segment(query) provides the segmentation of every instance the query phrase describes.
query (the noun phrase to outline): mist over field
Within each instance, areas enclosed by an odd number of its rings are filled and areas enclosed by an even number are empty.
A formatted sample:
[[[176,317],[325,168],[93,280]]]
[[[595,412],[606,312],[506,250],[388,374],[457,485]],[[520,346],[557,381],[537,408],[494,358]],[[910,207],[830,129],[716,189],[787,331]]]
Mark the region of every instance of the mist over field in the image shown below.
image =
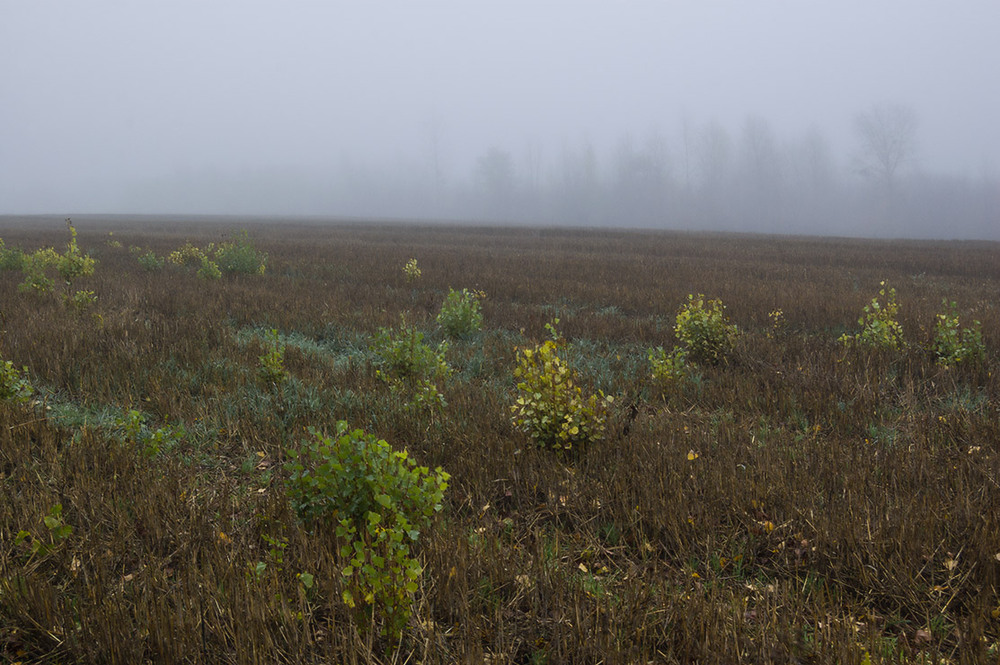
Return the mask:
[[[0,214],[52,213],[314,215],[873,236],[1000,239],[1000,88],[993,81],[1000,56],[1000,5],[992,0],[914,3],[652,2],[553,2],[360,4],[307,2],[29,3],[0,0]]]

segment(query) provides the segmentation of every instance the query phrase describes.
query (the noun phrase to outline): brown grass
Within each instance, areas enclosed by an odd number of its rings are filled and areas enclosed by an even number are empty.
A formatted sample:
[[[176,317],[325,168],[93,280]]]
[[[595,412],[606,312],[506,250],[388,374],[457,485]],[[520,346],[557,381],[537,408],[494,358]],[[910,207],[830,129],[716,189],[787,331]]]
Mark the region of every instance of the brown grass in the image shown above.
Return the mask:
[[[99,260],[97,273],[79,285],[97,292],[99,317],[68,311],[57,298],[19,293],[20,274],[0,271],[1,358],[27,367],[40,404],[0,404],[0,662],[125,662],[860,663],[867,653],[873,662],[997,662],[1000,645],[1000,385],[998,381],[1000,244],[928,243],[661,233],[340,224],[76,220],[81,246]],[[444,512],[417,547],[425,568],[409,625],[397,645],[380,636],[341,604],[338,542],[331,529],[312,532],[297,522],[284,494],[282,463],[310,425],[330,432],[341,418],[452,474]],[[556,316],[583,384],[617,396],[607,439],[573,460],[537,449],[509,421],[516,347],[547,336],[543,325]],[[486,331],[448,351],[456,375],[444,390],[450,407],[440,414],[411,413],[376,377],[368,344],[379,327],[397,325],[401,313],[437,341],[434,319],[449,287],[483,289]],[[646,350],[673,344],[673,316],[690,292],[721,298],[743,334],[728,362],[700,369],[699,385],[662,395],[650,379]],[[165,254],[185,242],[218,242],[243,226],[270,257],[268,274],[207,282],[180,268],[145,273],[127,247],[134,244]],[[882,279],[897,289],[909,350],[897,354],[847,350],[835,340],[851,330]],[[988,360],[972,367],[943,368],[926,348],[944,297],[958,302],[965,321],[980,319]],[[183,425],[186,435],[153,456],[123,441],[113,419],[129,409],[141,410],[152,428]],[[0,219],[0,235],[9,247],[65,246],[63,221]],[[293,379],[278,389],[256,379],[263,342],[252,330],[272,328],[290,336],[285,363]],[[57,503],[73,533],[54,545],[43,519]],[[35,556],[15,538],[22,529],[52,548]],[[424,275],[409,285],[400,269],[413,256]],[[775,334],[767,314],[782,309],[787,326]],[[308,592],[295,577],[303,571],[316,577]]]

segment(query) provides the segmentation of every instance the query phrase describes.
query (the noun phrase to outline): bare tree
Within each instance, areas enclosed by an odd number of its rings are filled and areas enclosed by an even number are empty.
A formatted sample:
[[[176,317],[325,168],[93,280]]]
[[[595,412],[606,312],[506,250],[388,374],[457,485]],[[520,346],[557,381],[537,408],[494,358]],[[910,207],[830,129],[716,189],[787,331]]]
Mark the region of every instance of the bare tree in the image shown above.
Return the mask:
[[[855,161],[856,171],[862,175],[877,180],[887,189],[893,188],[898,169],[913,159],[916,146],[916,118],[914,112],[909,107],[897,104],[879,104],[871,107],[868,111],[858,114],[855,119],[855,129],[860,145]]]

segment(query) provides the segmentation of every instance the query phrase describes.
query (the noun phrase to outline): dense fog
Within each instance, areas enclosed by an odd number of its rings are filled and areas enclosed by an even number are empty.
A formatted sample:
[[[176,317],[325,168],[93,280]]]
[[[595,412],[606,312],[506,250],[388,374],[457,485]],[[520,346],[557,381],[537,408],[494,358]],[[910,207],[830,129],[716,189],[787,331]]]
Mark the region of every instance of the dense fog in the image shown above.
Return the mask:
[[[993,71],[1000,60],[1000,4],[992,0],[917,3],[659,2],[350,3],[316,2],[29,3],[0,0],[0,213],[168,213],[347,216],[846,235],[1000,239],[1000,91]]]

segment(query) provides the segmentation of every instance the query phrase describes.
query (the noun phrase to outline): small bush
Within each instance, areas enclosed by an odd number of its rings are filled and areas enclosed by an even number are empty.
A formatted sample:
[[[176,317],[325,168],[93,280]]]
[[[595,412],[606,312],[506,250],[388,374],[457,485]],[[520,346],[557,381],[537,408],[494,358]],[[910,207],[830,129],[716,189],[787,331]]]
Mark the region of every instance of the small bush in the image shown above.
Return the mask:
[[[0,360],[0,400],[24,403],[28,401],[33,393],[33,389],[28,380],[23,375],[29,372],[26,367],[19,371],[12,362]]]
[[[944,311],[936,315],[934,339],[932,347],[939,364],[949,366],[959,363],[975,361],[982,361],[985,357],[985,347],[983,343],[981,332],[981,323],[977,320],[973,321],[972,327],[964,327],[960,326],[957,304],[953,301],[949,303],[946,298],[942,303]]]
[[[277,330],[273,329],[265,335],[265,353],[259,357],[260,366],[259,373],[262,380],[268,384],[280,385],[289,377],[284,366],[284,357],[286,346],[280,338]]]
[[[221,278],[221,272],[219,266],[213,261],[206,256],[202,258],[200,266],[196,273],[199,278],[207,280],[216,280]]]
[[[652,377],[655,383],[665,392],[681,386],[690,378],[692,371],[691,365],[688,361],[688,351],[681,347],[676,347],[668,354],[663,348],[659,347],[649,351],[648,356],[652,371]]]
[[[306,524],[318,526],[333,524],[342,543],[340,553],[346,564],[342,571],[345,584],[342,597],[348,607],[364,609],[385,620],[383,632],[397,637],[409,618],[411,597],[416,590],[421,567],[410,548],[440,509],[450,476],[439,467],[432,472],[426,467],[417,466],[405,451],[394,451],[388,443],[360,430],[351,430],[346,422],[338,422],[336,438],[326,437],[314,429],[310,430],[312,437],[297,450],[289,450],[290,461],[284,466],[289,473],[288,495],[294,510]]]
[[[263,275],[266,270],[268,255],[256,248],[248,236],[248,232],[244,228],[233,241],[221,243],[215,251],[214,259],[222,273],[230,274],[234,273]]]
[[[888,287],[882,280],[878,296],[864,307],[863,314],[857,321],[862,330],[855,335],[843,334],[838,341],[847,346],[861,346],[871,348],[889,350],[903,350],[906,346],[902,328],[897,319],[899,307],[896,301],[896,292],[894,288]],[[885,305],[881,304],[879,297],[885,300]]]
[[[467,338],[481,330],[483,320],[479,300],[482,294],[470,292],[466,289],[458,291],[449,288],[449,293],[444,302],[436,320],[449,337],[460,339]]]
[[[210,253],[214,246],[210,244],[208,247],[208,252],[204,251],[191,243],[187,242],[179,248],[168,255],[167,260],[171,264],[184,267],[200,267],[207,258],[207,254]]]
[[[0,270],[13,271],[19,271],[23,269],[25,257],[24,251],[17,247],[6,247],[4,241],[0,238]]]
[[[563,344],[555,329],[556,322],[547,325],[553,338],[533,348],[520,349],[517,357],[518,365],[513,374],[520,380],[517,384],[518,396],[511,409],[514,425],[529,435],[538,446],[567,451],[601,439],[604,435],[607,411],[614,398],[599,392],[584,399],[581,388],[575,384],[575,373],[564,364],[557,352]]]
[[[417,264],[417,260],[415,258],[411,258],[406,263],[403,268],[404,277],[408,283],[413,282],[420,278],[422,273]]]
[[[137,260],[140,266],[145,270],[149,272],[155,272],[163,269],[165,263],[165,259],[159,256],[151,250],[144,252],[139,248],[132,248],[137,256]]]
[[[372,349],[378,356],[377,376],[388,383],[394,391],[406,394],[409,405],[414,407],[447,406],[439,387],[439,383],[450,377],[452,371],[445,358],[449,343],[443,341],[435,348],[423,342],[423,334],[404,322],[399,330],[380,329],[372,345]]]
[[[674,329],[677,339],[693,359],[714,364],[720,362],[732,349],[739,331],[736,326],[728,323],[724,313],[725,307],[719,299],[706,300],[700,293],[697,297],[689,294],[688,302],[683,305],[678,312]]]
[[[64,254],[58,257],[55,264],[57,271],[67,285],[71,285],[78,278],[93,275],[97,262],[91,257],[81,252],[77,243],[77,232],[69,219],[66,219],[67,225],[71,235],[70,241]]]

